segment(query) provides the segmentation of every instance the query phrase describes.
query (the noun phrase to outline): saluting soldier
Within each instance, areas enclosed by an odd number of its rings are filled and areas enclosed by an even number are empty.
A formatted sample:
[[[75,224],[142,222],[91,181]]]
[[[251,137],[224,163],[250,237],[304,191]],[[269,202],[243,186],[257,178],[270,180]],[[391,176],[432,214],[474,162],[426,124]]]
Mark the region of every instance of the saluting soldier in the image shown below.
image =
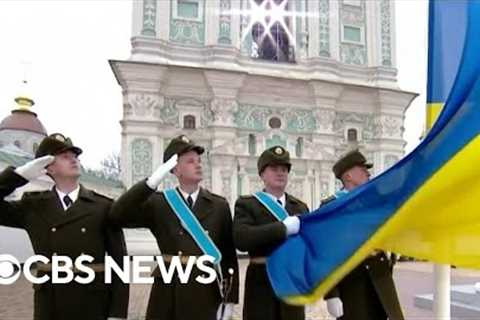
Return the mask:
[[[226,199],[198,186],[203,179],[201,159],[204,149],[183,135],[173,139],[166,148],[164,154],[164,163],[148,178],[136,184],[115,202],[111,215],[121,226],[149,228],[155,237],[165,262],[170,262],[173,256],[180,256],[183,264],[190,256],[197,257],[207,254],[216,258],[215,264],[219,278],[223,276],[223,286],[219,286],[216,282],[209,284],[198,283],[195,279],[202,272],[195,266],[187,284],[181,284],[176,274],[171,283],[164,283],[157,268],[153,273],[155,277],[151,291],[146,316],[147,320],[187,320],[196,319],[201,320],[230,319],[233,311],[233,305],[238,302],[238,263],[232,236],[232,220],[230,208]],[[179,184],[177,188],[156,192],[161,180],[170,171],[175,175]],[[192,225],[188,223],[189,218],[199,222]]]
[[[245,291],[243,315],[243,320],[300,320],[305,318],[304,307],[287,305],[276,297],[267,275],[265,262],[267,256],[271,254],[273,249],[287,239],[287,237],[298,233],[300,228],[300,219],[296,216],[308,212],[308,206],[298,199],[285,192],[291,167],[289,152],[280,146],[275,146],[264,151],[259,158],[257,165],[259,175],[264,184],[264,189],[248,196],[241,196],[237,201],[235,206],[234,229],[234,240],[237,248],[242,251],[248,251],[250,258],[245,281]]]
[[[95,280],[87,285],[74,282],[66,284],[54,284],[50,282],[34,285],[34,320],[44,320],[127,319],[129,288],[115,277],[112,284],[105,284],[103,275],[105,254],[109,254],[118,262],[122,261],[126,251],[122,230],[111,227],[108,222],[108,213],[111,207],[112,200],[79,184],[81,169],[78,157],[83,150],[73,145],[71,140],[57,133],[43,139],[36,153],[35,159],[17,168],[10,167],[0,173],[0,225],[24,229],[28,234],[35,253],[50,258],[55,255],[69,256],[73,261],[82,254],[93,256],[94,262],[88,266],[95,271]],[[52,190],[39,192],[26,192],[21,200],[8,202],[3,199],[20,187],[46,173],[53,179],[55,184]],[[51,264],[37,264],[38,276],[51,275]]]
[[[400,320],[404,319],[392,276],[394,262],[385,252],[377,251],[373,253],[343,279],[325,297],[329,313],[336,318],[344,320]],[[322,205],[342,196],[358,186],[367,182],[370,177],[369,169],[373,167],[357,149],[347,153],[334,164],[333,171],[337,179],[341,180],[343,188],[334,195],[322,201]]]

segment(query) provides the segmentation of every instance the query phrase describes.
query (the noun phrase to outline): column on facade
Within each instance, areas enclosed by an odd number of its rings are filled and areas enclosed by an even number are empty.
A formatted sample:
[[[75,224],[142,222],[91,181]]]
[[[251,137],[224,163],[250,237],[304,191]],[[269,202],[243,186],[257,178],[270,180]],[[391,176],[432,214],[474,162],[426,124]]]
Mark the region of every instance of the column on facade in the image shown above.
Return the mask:
[[[220,16],[220,0],[207,0],[205,3],[205,46],[212,46],[217,44],[218,40]]]
[[[162,92],[168,72],[168,68],[157,65],[134,70],[127,68],[120,70],[124,78],[123,89],[123,118],[121,123],[122,129],[122,140],[121,167],[125,168],[122,172],[122,182],[128,187],[151,173],[156,167],[162,163],[163,145],[163,141],[159,134],[159,124],[162,120],[161,114],[165,104],[165,100]],[[140,72],[142,76],[138,76]]]
[[[238,164],[237,165],[238,170],[237,187],[237,198],[242,195],[244,195],[248,194],[249,190],[248,172],[246,171],[248,159],[244,157],[238,157],[237,160]]]
[[[211,125],[213,137],[212,140],[212,147],[214,148],[233,141],[236,137],[234,126],[234,113],[238,110],[237,95],[239,90],[242,86],[244,81],[245,75],[240,73],[235,73],[224,71],[215,71],[211,70],[203,72],[207,81],[213,93],[213,98],[210,103],[210,112],[211,110],[213,120]]]
[[[324,155],[321,160],[319,170],[316,186],[319,191],[319,198],[323,198],[334,191],[335,187],[335,182],[331,170],[335,156],[336,142],[334,123],[336,118],[336,107],[344,89],[342,85],[316,81],[311,83],[316,108],[314,112],[316,123],[316,130],[313,136],[313,144],[324,151]]]
[[[387,169],[399,160],[404,155],[404,148],[406,143],[403,138],[404,128],[403,126],[404,116],[406,109],[414,97],[413,95],[397,91],[379,90],[378,95],[378,112],[376,112],[375,121],[377,129],[376,131],[377,135],[376,137],[378,149],[375,160],[377,164],[380,164],[379,168],[375,169],[375,173],[381,172]]]
[[[225,197],[232,207],[235,200],[236,200],[238,191],[237,186],[238,182],[237,178],[238,176],[238,172],[236,160],[234,155],[211,155],[211,166],[212,192],[221,195]]]
[[[366,19],[366,43],[368,44],[367,59],[367,66],[381,66],[381,50],[380,23],[378,17],[378,1],[365,1]]]
[[[307,0],[308,13],[307,17],[308,27],[308,57],[315,57],[319,56],[320,49],[319,40],[320,40],[319,36],[314,35],[319,35],[318,30],[320,29],[319,6],[319,0]]]
[[[295,38],[295,51],[296,61],[305,60],[308,56],[309,35],[308,31],[307,6],[307,0],[296,0],[291,5],[290,11],[294,12],[292,24],[295,28],[292,28],[292,33]]]
[[[330,30],[329,34],[331,54],[330,55],[331,58],[337,61],[341,61],[340,52],[340,32],[341,24],[339,18],[339,11],[340,13],[339,7],[342,3],[340,1],[332,0],[328,0],[329,12],[329,26]],[[326,0],[322,0],[323,2],[328,1]]]
[[[306,164],[305,165],[305,171],[306,173],[303,181],[302,188],[303,197],[302,200],[303,201],[307,204],[309,208],[312,208],[315,196],[314,191],[312,187],[312,179],[314,179],[313,174],[313,170],[309,170]]]
[[[167,41],[168,41],[169,37],[170,27],[170,22],[171,2],[173,1],[157,1],[157,19],[158,25],[156,29],[157,29],[157,38]]]
[[[306,183],[306,191],[310,195],[309,199],[305,199],[306,202],[311,210],[318,208],[321,199],[320,188],[320,176],[321,172],[320,167],[320,161],[316,160],[308,160],[306,167],[307,172]]]

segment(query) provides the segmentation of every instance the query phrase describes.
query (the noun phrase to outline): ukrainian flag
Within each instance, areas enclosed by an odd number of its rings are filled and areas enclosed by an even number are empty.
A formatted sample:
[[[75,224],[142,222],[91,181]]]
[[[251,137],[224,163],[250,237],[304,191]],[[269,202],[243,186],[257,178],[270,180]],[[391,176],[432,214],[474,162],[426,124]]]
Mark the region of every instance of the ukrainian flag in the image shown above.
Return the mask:
[[[267,261],[268,274],[274,290],[279,297],[292,304],[305,304],[313,302],[322,296],[370,254],[375,248],[444,264],[451,264],[472,268],[480,268],[480,37],[480,1],[430,1],[429,42],[429,70],[428,101],[444,106],[431,130],[417,148],[384,173],[342,197],[301,218],[301,232],[276,249]]]

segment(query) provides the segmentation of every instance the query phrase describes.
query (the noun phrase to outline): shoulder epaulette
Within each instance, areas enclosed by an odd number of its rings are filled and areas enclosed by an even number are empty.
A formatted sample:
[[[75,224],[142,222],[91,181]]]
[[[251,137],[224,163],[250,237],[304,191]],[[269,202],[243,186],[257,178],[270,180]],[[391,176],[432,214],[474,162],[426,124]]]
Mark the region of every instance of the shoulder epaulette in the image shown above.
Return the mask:
[[[100,197],[109,201],[114,201],[114,199],[110,197],[103,194],[97,192],[93,190],[92,189],[92,193],[96,196]]]

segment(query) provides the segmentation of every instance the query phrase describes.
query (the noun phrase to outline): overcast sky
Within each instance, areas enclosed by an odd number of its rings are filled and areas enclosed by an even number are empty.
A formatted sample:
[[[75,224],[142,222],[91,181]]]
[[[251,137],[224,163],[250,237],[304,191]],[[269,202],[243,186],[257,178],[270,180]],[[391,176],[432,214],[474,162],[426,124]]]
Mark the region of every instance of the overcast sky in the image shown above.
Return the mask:
[[[130,52],[131,16],[131,1],[127,0],[61,0],[52,1],[40,0],[0,0],[0,38],[2,42],[0,53],[0,120],[10,114],[23,76],[26,62],[32,97],[35,102],[34,110],[50,133],[61,132],[72,138],[74,142],[86,150],[81,159],[85,166],[98,167],[99,162],[109,154],[120,150],[120,125],[122,102],[121,91],[108,64],[108,59],[128,59]],[[407,112],[405,138],[408,142],[407,152],[417,144],[424,125],[427,31],[427,0],[396,0],[397,61],[399,85],[402,89],[421,93]]]

